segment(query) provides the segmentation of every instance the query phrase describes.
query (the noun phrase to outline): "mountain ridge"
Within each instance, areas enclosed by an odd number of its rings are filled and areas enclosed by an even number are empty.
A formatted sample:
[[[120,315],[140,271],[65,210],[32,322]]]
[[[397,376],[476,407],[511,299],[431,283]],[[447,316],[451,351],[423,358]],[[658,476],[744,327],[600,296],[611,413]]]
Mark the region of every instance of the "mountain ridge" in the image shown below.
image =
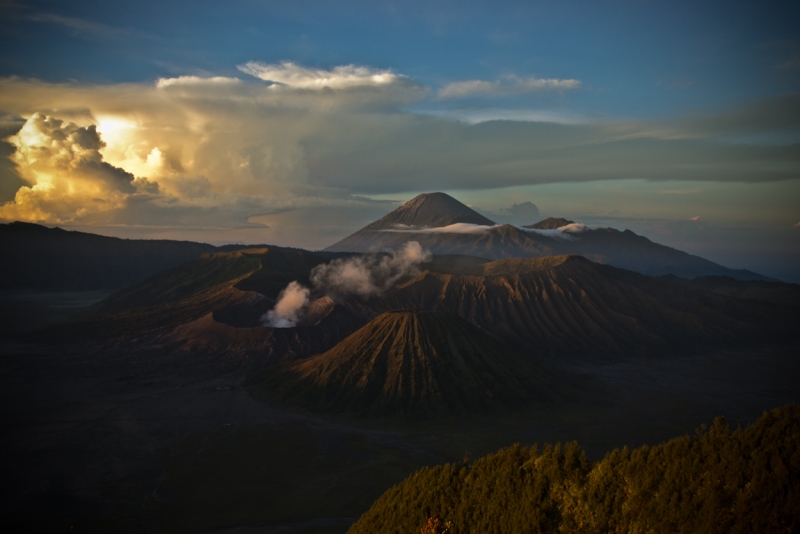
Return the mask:
[[[443,415],[493,408],[512,408],[527,401],[548,402],[562,395],[553,384],[555,375],[529,359],[521,356],[464,319],[449,313],[412,310],[394,310],[383,313],[324,353],[310,358],[282,365],[270,370],[258,381],[257,389],[270,398],[315,411],[351,412],[366,415],[398,415],[415,417],[436,414]]]
[[[567,219],[549,218],[528,226],[498,225],[487,219],[483,223],[476,219],[458,221],[478,226],[469,228],[459,227],[433,231],[431,227],[444,227],[456,221],[436,225],[428,224],[428,219],[416,221],[413,210],[404,207],[416,202],[418,197],[386,216],[324,249],[331,252],[367,252],[385,250],[399,250],[409,241],[415,241],[434,254],[467,255],[492,259],[544,257],[565,254],[578,254],[597,262],[654,276],[671,274],[685,278],[694,278],[702,276],[728,276],[741,280],[775,281],[771,278],[745,269],[732,269],[703,258],[653,241],[628,230],[621,231],[610,228],[586,229],[574,232],[558,232],[557,229],[573,222]],[[443,194],[430,194],[447,196],[449,206],[461,205],[461,209],[472,210],[451,197]]]

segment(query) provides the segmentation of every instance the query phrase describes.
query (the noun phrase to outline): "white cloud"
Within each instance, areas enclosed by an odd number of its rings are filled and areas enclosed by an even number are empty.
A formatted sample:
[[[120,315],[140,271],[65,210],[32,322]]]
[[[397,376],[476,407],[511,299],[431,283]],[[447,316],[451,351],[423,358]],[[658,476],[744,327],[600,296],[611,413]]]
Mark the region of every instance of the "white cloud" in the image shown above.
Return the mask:
[[[224,77],[220,76],[214,77],[206,77],[206,78],[195,76],[181,76],[173,78],[162,78],[157,81],[156,85],[158,88],[162,88],[179,85],[192,85],[215,84],[236,84],[242,82],[238,78]]]
[[[381,232],[426,234],[431,233],[478,234],[485,233],[499,227],[500,225],[491,226],[485,225],[480,225],[468,223],[457,223],[441,227],[425,227],[419,228],[402,224],[398,224],[393,228],[380,230]]]
[[[497,81],[473,80],[449,83],[438,90],[438,96],[442,99],[455,99],[473,97],[500,97],[547,90],[563,90],[574,89],[580,86],[581,81],[573,79],[518,78],[514,75]]]
[[[177,227],[256,228],[247,219],[299,209],[340,209],[348,215],[337,222],[337,236],[329,227],[319,233],[331,242],[370,222],[376,204],[360,196],[422,191],[505,188],[541,183],[611,179],[761,181],[795,178],[800,167],[800,156],[793,147],[725,144],[707,141],[730,126],[725,120],[697,135],[694,122],[578,122],[523,122],[519,117],[509,116],[515,122],[470,123],[409,111],[404,105],[424,94],[420,85],[397,73],[383,79],[372,78],[384,71],[346,66],[325,71],[301,68],[285,76],[283,90],[256,80],[192,76],[164,79],[156,83],[99,85],[55,84],[17,78],[0,79],[0,109],[28,124],[23,134],[8,139],[11,162],[3,172],[18,173],[27,186],[17,190],[19,181],[4,179],[11,184],[3,199],[17,191],[18,198],[1,207],[0,218],[80,225],[128,225]],[[287,217],[271,219],[269,236],[280,236],[280,243],[307,246],[308,224]],[[767,116],[789,123],[794,119],[778,112],[796,107],[800,99],[784,99],[766,105]],[[312,80],[340,76],[343,89],[315,90],[298,88]],[[738,114],[733,126],[738,132],[765,113],[761,106],[758,113]],[[666,141],[654,133],[666,129],[682,134]],[[462,227],[451,231],[483,231]],[[314,246],[325,244],[317,237]]]
[[[582,223],[572,223],[555,229],[536,229],[520,227],[520,230],[528,232],[535,233],[557,239],[569,241],[574,240],[574,237],[570,234],[579,234],[591,229]]]
[[[302,89],[319,91],[327,88],[337,90],[368,87],[382,87],[409,82],[408,78],[394,73],[388,70],[378,70],[360,66],[350,65],[338,66],[330,70],[308,68],[300,66],[292,62],[283,62],[279,64],[266,64],[252,61],[238,66],[239,70],[265,81],[272,82],[274,88]]]

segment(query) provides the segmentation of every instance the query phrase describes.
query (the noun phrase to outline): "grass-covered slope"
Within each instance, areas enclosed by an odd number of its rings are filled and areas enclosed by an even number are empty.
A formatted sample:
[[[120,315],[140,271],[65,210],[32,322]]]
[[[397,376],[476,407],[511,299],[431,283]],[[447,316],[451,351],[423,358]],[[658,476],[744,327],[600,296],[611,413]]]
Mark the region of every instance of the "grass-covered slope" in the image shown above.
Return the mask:
[[[695,437],[683,436],[654,447],[614,450],[600,462],[589,462],[576,442],[539,448],[515,445],[471,463],[451,464],[422,469],[382,495],[350,530],[349,534],[418,532],[431,516],[452,523],[450,534],[475,533],[489,534],[562,532],[567,533],[658,533],[662,532],[725,533],[791,533],[800,530],[800,407],[792,405],[766,413],[754,424],[732,432],[721,417],[710,428],[700,430]]]
[[[463,319],[449,313],[395,311],[384,313],[321,355],[268,370],[251,385],[258,394],[289,404],[317,411],[357,413],[361,414],[418,416],[467,412],[493,407],[512,407],[528,401],[547,402],[569,394],[571,385],[557,382],[554,374],[513,351]]]

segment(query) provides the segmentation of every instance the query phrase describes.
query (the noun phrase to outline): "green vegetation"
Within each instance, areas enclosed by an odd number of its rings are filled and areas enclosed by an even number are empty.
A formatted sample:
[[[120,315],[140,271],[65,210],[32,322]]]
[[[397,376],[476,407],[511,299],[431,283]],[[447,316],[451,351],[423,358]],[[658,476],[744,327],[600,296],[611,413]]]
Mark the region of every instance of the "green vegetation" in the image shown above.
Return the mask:
[[[800,527],[800,406],[792,405],[765,413],[756,423],[733,432],[721,417],[709,428],[701,427],[695,437],[683,436],[658,446],[614,450],[597,463],[589,462],[576,442],[544,448],[513,446],[470,463],[450,464],[421,469],[378,499],[348,533],[417,533],[431,516],[452,523],[452,534],[471,532],[492,533],[529,532],[639,533],[660,532],[796,532]]]

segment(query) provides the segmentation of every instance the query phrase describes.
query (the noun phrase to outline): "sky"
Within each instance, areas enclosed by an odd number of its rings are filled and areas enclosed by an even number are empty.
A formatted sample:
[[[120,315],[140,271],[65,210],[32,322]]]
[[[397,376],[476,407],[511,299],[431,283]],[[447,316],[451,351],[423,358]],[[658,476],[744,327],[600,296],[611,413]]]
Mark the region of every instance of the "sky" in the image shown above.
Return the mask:
[[[800,8],[796,2],[446,2],[116,1],[49,2],[0,1],[0,221],[20,220],[122,237],[187,239],[215,243],[263,243],[319,249],[335,242],[423,192],[445,191],[499,223],[528,224],[548,216],[634,231],[657,241],[735,268],[746,268],[800,284]]]

